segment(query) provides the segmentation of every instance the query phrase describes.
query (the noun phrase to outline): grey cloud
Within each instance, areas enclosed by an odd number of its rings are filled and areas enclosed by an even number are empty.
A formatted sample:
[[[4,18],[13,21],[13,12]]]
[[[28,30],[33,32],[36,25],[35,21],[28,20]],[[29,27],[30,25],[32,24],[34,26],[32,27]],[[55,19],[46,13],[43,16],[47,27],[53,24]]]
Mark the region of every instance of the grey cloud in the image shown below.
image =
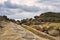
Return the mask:
[[[50,5],[56,5],[56,3],[59,3],[60,3],[60,0],[37,0],[37,3],[42,3]],[[57,4],[58,5],[60,4]]]
[[[20,13],[25,11],[26,12],[38,12],[40,9],[38,7],[32,6],[32,7],[24,5],[19,5],[13,4],[9,2],[5,2],[5,4],[0,4],[0,15],[15,15],[16,13]],[[12,9],[14,10],[11,10]]]
[[[39,7],[31,6],[32,7],[26,6],[21,6],[23,7],[19,7],[23,10],[29,12],[36,12],[40,11],[40,8]]]
[[[37,2],[59,2],[60,0],[37,0]]]
[[[59,10],[60,10],[60,0],[37,0],[37,3],[42,3],[48,6],[51,6],[56,7],[55,10],[52,11]],[[47,8],[46,7],[46,9],[47,9]]]
[[[8,9],[0,8],[0,15],[11,15],[11,13]]]
[[[40,8],[35,6],[33,6],[21,5],[12,4],[11,2],[5,2],[4,6],[3,4],[1,5],[0,3],[0,9],[2,7],[12,9],[19,9],[23,11],[30,12],[36,12],[40,11]]]
[[[40,6],[32,6],[22,5],[12,4],[11,2],[7,1],[3,4],[0,4],[0,15],[6,15],[10,18],[18,19],[22,18],[21,19],[29,17],[27,18],[32,17],[33,17],[33,15],[34,14],[35,16],[35,13],[39,13],[38,12],[40,13],[41,10],[41,12],[52,11],[60,11],[60,5],[58,4],[53,4],[56,3],[60,2],[60,0],[38,0],[36,4],[38,3],[42,3],[48,6],[45,8],[41,9],[43,8],[40,8]],[[31,16],[20,15],[16,15],[16,14],[20,14],[24,12],[25,13],[29,12],[28,13],[32,12],[30,13],[33,13],[33,14],[32,15],[28,14]],[[50,10],[48,7],[49,6],[51,6],[49,5],[56,7],[58,9],[54,9]],[[12,9],[13,9],[13,10],[12,11]]]
[[[23,12],[18,9],[12,9],[4,8],[0,8],[0,15],[15,15],[16,13],[20,13]]]

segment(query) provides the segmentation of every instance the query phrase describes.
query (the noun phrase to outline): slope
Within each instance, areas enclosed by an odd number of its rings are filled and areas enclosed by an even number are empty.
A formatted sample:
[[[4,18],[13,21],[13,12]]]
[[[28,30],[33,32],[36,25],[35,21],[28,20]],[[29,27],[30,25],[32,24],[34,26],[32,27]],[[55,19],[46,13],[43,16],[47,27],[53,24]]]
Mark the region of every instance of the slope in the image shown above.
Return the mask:
[[[0,32],[0,40],[49,40],[41,37],[39,37],[31,32],[25,29],[19,25],[16,24],[8,21],[9,22],[2,21],[0,26],[4,27],[2,28],[0,28],[1,29]]]

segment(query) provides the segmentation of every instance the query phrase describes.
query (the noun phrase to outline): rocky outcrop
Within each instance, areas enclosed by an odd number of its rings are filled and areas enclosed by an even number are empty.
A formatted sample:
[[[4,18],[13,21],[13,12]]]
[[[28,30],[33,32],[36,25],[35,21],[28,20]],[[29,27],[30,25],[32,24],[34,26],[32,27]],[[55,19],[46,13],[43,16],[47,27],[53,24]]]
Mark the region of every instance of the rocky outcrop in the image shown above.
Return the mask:
[[[1,24],[1,26],[3,26],[2,30],[0,27],[1,31],[0,29],[0,40],[49,40],[41,37],[39,37],[31,32],[25,29],[19,25],[16,24],[11,22],[4,22],[4,20]]]

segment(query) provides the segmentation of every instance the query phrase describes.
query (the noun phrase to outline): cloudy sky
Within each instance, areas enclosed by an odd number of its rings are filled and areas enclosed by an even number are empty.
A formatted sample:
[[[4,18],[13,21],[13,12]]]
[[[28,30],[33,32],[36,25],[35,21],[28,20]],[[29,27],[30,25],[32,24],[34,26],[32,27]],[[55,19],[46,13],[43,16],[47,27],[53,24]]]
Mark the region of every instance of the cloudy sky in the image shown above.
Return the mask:
[[[0,0],[0,15],[6,15],[10,18],[15,19],[21,19],[28,18],[32,18],[36,15],[39,15],[43,12],[53,11],[54,12],[60,12],[60,0]]]

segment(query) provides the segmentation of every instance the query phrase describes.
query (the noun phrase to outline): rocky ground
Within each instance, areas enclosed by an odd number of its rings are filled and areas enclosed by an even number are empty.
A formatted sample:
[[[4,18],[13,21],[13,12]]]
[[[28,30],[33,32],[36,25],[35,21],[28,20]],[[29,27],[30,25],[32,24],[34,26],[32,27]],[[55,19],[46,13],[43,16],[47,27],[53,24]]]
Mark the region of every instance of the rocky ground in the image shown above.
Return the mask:
[[[42,40],[44,39],[37,36],[31,32],[25,29],[18,25],[11,22],[5,23],[7,22],[3,23],[2,22],[2,26],[3,26],[5,27],[1,29],[0,32],[0,40]]]
[[[11,22],[3,22],[2,21],[1,26],[3,26],[3,28],[0,28],[0,40],[48,40],[50,39],[43,38],[38,36],[26,29],[19,25],[15,24]],[[58,38],[57,40],[59,40]]]

